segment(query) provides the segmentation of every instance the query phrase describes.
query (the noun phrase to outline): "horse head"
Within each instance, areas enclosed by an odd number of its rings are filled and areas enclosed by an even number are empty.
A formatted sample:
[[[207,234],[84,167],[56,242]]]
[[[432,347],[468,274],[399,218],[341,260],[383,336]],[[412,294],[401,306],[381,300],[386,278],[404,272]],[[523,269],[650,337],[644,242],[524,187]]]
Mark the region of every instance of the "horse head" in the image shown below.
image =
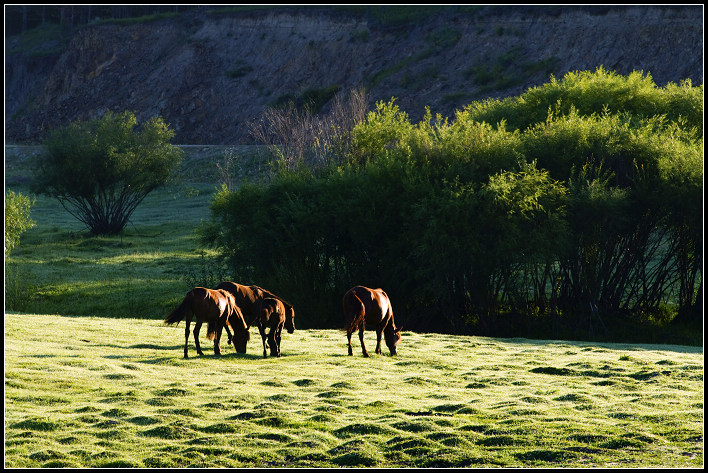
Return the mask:
[[[396,328],[395,327],[385,332],[385,337],[386,343],[390,351],[392,356],[397,354],[397,346],[400,341],[402,337],[400,332],[401,332],[402,327]]]
[[[246,353],[246,349],[247,343],[250,338],[250,332],[246,330],[235,330],[234,334],[233,339],[234,346],[238,354],[239,353]]]
[[[295,329],[294,322],[295,315],[293,306],[288,306],[290,307],[286,307],[286,318],[284,326],[288,333],[293,333]]]
[[[242,312],[237,304],[236,305],[235,298],[230,294],[228,295],[232,296],[228,298],[230,307],[229,321],[234,331],[233,337],[232,341],[237,352],[238,353],[246,353],[246,349],[247,343],[250,338],[249,326],[247,325]]]

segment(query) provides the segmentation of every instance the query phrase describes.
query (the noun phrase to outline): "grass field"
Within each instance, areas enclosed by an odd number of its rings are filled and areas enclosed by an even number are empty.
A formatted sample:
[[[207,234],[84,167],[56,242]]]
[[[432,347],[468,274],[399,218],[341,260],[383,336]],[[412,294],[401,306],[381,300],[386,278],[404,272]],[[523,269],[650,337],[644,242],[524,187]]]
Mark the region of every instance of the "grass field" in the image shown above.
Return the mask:
[[[190,340],[190,359],[183,360],[184,326],[166,327],[160,322],[196,282],[221,278],[208,263],[212,255],[198,246],[193,228],[208,215],[208,207],[219,176],[214,160],[188,161],[183,182],[149,195],[122,236],[92,238],[57,202],[39,196],[31,214],[38,225],[25,233],[5,264],[5,467],[183,467],[187,466],[316,467],[366,466],[389,467],[479,466],[498,467],[700,467],[703,463],[703,348],[673,345],[628,345],[490,338],[404,332],[398,356],[361,357],[358,345],[353,357],[346,356],[346,336],[337,330],[303,330],[307,315],[299,313],[295,334],[283,334],[281,359],[262,359],[258,332],[252,328],[247,355],[237,355],[231,347],[223,347],[224,356],[214,359],[209,342],[201,338],[206,356],[198,357]],[[6,177],[16,191],[26,190],[27,162],[6,157]],[[251,159],[236,166],[240,178],[262,164]],[[367,346],[372,353],[376,335],[367,331]]]
[[[493,467],[697,467],[703,464],[703,357],[701,347],[605,345],[513,339],[509,340],[404,332],[399,355],[347,356],[345,334],[335,330],[299,330],[282,336],[283,357],[262,359],[255,328],[246,355],[237,355],[232,347],[224,347],[224,356],[215,359],[210,348],[199,358],[190,340],[190,359],[182,359],[183,325],[168,327],[157,320],[5,314],[5,467],[301,467],[375,466],[380,467],[488,466]],[[368,331],[367,342],[372,349],[376,336]]]

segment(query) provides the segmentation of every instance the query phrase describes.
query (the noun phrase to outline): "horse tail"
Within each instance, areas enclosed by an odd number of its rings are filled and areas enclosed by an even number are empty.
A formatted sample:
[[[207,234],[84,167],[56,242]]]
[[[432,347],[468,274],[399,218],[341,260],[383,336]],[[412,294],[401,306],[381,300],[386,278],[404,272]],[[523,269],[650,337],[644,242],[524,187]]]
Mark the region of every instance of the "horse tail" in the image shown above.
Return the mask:
[[[344,295],[343,302],[343,307],[345,315],[345,329],[348,333],[353,331],[365,320],[365,308],[364,304],[354,291],[349,291]]]
[[[208,340],[212,340],[215,338],[216,330],[216,321],[211,320],[207,322],[207,331],[206,336]]]
[[[193,298],[193,293],[191,290],[185,297],[181,304],[175,309],[165,318],[164,323],[169,325],[177,323],[177,324],[183,319],[190,315],[190,305]]]

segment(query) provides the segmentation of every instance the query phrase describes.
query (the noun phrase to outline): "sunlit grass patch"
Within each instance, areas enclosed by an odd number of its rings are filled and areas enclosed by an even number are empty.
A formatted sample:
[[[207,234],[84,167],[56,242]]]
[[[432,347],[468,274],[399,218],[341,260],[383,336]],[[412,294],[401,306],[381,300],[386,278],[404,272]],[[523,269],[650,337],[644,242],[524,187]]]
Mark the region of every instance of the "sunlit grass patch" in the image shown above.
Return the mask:
[[[347,357],[345,334],[335,330],[300,330],[283,336],[284,357],[264,360],[253,336],[245,356],[226,349],[223,356],[182,359],[183,329],[165,326],[158,320],[6,314],[6,466],[18,467],[130,465],[140,467],[475,467],[601,467],[617,465],[640,467],[689,467],[702,465],[703,385],[701,348],[665,346],[595,345],[437,335],[407,332],[398,356]]]

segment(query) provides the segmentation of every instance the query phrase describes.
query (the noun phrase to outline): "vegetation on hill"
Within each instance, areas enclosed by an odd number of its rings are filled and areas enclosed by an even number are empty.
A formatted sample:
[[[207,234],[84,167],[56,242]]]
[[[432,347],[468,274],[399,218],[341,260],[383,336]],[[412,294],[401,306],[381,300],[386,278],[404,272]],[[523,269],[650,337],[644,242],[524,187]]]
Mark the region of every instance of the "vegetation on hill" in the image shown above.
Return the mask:
[[[115,23],[142,22],[173,16],[186,12],[203,11],[216,16],[230,14],[282,10],[310,10],[362,17],[379,24],[391,26],[399,26],[424,21],[432,15],[449,14],[476,16],[481,17],[502,12],[506,8],[491,6],[457,6],[453,8],[446,6],[357,5],[301,6],[245,5],[238,6],[173,5],[11,5],[5,7],[5,15],[8,20],[6,34],[14,35],[26,32],[32,29],[49,25],[60,25],[66,27],[72,27],[98,22],[111,22]],[[515,11],[524,11],[556,15],[564,10],[564,6],[514,6]],[[580,6],[573,9],[601,14],[611,8],[623,8],[619,6]]]
[[[91,119],[109,111],[135,110],[141,121],[160,115],[175,129],[178,144],[233,145],[253,144],[246,123],[269,106],[312,101],[313,110],[327,110],[336,92],[366,87],[371,95],[370,106],[397,96],[397,104],[418,121],[426,105],[448,117],[474,100],[518,95],[530,87],[542,84],[553,74],[559,78],[570,71],[595,69],[600,63],[619,73],[648,72],[659,86],[689,78],[696,84],[702,83],[703,26],[700,5],[566,5],[409,5],[290,6],[286,5],[10,5],[6,7],[6,140],[17,145],[43,143],[48,131],[79,119]]]

